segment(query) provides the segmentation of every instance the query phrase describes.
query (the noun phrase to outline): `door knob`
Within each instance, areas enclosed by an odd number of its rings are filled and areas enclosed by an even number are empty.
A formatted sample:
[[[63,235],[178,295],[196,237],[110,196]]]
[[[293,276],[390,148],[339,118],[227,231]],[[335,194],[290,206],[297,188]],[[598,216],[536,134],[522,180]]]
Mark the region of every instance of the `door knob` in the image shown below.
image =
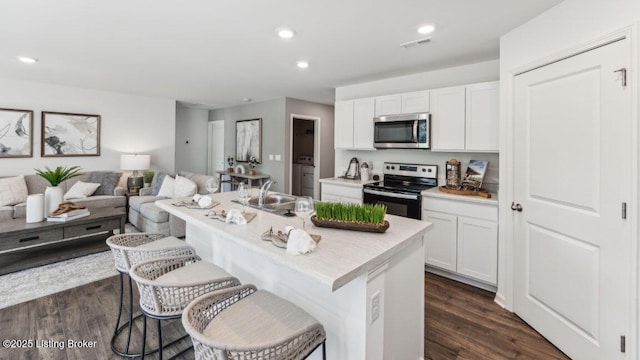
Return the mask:
[[[515,202],[512,202],[511,207],[512,210],[515,211],[521,212],[523,209],[520,203],[516,204]]]

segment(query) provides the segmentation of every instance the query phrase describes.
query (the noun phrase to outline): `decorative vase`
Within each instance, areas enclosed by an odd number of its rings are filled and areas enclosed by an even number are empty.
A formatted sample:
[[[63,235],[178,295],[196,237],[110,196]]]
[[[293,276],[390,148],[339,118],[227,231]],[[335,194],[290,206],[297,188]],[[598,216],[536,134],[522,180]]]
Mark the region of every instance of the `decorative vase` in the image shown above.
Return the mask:
[[[28,195],[26,203],[26,223],[33,223],[42,222],[44,219],[44,194],[31,194],[33,195]]]
[[[46,218],[52,211],[56,210],[61,202],[63,202],[63,189],[58,186],[48,186],[44,193],[44,217]]]

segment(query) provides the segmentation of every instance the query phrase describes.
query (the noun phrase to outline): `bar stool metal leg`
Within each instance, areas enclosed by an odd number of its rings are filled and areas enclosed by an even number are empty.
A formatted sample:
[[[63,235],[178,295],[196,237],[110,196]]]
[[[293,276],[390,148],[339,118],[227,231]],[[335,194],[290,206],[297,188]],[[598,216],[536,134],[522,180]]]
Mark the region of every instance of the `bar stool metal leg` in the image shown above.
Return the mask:
[[[142,317],[142,314],[138,314],[134,318],[133,313],[133,309],[134,303],[133,298],[132,279],[126,274],[121,272],[119,273],[120,293],[119,305],[117,319],[114,327],[114,331],[110,343],[112,352],[122,357],[129,358],[135,358],[140,357],[143,353],[131,353],[130,348],[132,332],[132,326],[134,321]],[[122,311],[124,304],[124,278],[125,274],[128,278],[129,288],[129,312],[128,321],[121,325],[120,322],[122,318]],[[116,342],[125,329],[127,329],[127,338],[125,350],[117,349]],[[157,349],[153,349],[147,353],[147,355],[155,353],[159,350]],[[144,348],[141,352],[145,352]]]

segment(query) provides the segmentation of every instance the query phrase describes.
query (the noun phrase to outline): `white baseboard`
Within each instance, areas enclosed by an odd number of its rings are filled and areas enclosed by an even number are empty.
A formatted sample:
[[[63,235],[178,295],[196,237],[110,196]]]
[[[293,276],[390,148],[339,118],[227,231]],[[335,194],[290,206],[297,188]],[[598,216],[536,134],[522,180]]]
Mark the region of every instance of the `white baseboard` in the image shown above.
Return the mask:
[[[425,265],[425,271],[457,281],[476,287],[495,293],[497,292],[497,287],[486,283],[469,278],[462,276],[458,274],[454,273],[427,265]]]

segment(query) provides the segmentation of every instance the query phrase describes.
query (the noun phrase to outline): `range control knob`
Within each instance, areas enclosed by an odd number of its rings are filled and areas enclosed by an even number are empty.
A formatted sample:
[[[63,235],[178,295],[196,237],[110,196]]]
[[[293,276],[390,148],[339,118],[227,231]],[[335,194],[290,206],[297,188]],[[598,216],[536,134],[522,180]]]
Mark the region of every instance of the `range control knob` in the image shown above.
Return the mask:
[[[432,169],[430,168],[429,167],[428,172],[432,172]]]
[[[390,168],[390,166],[387,165],[386,168],[388,171]]]
[[[424,168],[422,168],[422,172],[425,172],[427,170]]]
[[[395,170],[395,166],[392,166],[391,169],[394,170]]]

